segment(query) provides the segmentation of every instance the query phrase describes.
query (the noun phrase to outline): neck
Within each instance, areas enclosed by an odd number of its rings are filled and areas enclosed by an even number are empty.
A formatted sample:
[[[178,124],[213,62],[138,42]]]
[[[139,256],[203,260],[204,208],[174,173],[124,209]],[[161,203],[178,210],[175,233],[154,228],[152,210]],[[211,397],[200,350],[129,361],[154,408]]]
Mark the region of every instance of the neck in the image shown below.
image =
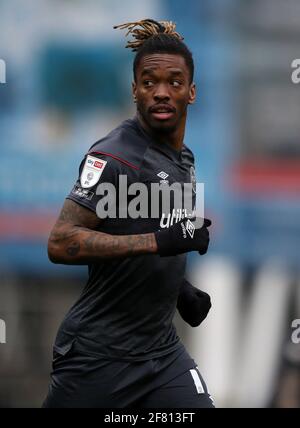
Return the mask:
[[[140,124],[144,130],[150,137],[154,139],[158,142],[162,144],[166,144],[170,146],[174,149],[179,152],[182,150],[185,132],[186,119],[186,115],[181,119],[181,123],[176,129],[164,132],[159,131],[161,130],[156,130],[152,128],[146,123],[138,111],[137,113],[137,118]]]

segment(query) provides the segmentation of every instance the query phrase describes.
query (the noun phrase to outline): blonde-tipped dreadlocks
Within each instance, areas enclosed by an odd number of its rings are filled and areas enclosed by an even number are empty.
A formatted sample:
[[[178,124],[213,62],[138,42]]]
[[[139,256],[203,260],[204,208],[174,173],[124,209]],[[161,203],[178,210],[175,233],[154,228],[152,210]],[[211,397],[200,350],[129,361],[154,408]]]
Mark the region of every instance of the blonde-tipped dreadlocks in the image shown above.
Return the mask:
[[[183,41],[183,37],[175,31],[176,29],[176,24],[171,21],[162,21],[158,22],[151,19],[145,19],[140,21],[127,23],[115,26],[114,29],[128,29],[126,37],[130,34],[134,38],[128,42],[126,48],[132,49],[136,54],[133,65],[133,69],[135,81],[137,77],[137,70],[142,59],[145,55],[158,54],[163,54],[180,55],[184,58],[190,73],[190,81],[192,82],[194,74],[194,63],[192,53]]]
[[[114,29],[128,29],[126,37],[130,34],[137,40],[132,40],[128,42],[126,48],[131,48],[133,52],[137,51],[144,43],[148,39],[153,36],[161,33],[170,35],[181,41],[185,39],[180,34],[175,31],[177,25],[171,21],[162,21],[158,22],[151,19],[146,19],[141,21],[127,23],[115,26],[114,25]],[[142,28],[136,28],[140,26]]]

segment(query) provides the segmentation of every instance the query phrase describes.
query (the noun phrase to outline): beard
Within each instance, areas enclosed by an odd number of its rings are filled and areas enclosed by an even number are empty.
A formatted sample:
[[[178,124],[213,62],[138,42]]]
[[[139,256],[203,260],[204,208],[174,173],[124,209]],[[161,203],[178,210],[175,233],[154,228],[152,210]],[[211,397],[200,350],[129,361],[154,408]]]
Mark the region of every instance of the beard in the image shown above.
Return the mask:
[[[167,134],[173,133],[178,127],[180,121],[178,117],[174,117],[171,121],[159,121],[152,118],[150,113],[146,109],[141,106],[137,106],[137,111],[142,118],[144,122],[154,133]]]

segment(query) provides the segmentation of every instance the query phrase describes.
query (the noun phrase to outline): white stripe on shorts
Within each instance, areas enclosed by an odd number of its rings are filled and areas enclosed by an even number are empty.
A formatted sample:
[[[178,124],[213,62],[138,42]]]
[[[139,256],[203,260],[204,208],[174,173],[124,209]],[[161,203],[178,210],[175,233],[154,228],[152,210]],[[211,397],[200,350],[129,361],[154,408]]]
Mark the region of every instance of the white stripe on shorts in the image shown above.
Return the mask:
[[[201,380],[198,373],[195,369],[191,369],[190,372],[197,390],[198,394],[200,394],[205,393]]]

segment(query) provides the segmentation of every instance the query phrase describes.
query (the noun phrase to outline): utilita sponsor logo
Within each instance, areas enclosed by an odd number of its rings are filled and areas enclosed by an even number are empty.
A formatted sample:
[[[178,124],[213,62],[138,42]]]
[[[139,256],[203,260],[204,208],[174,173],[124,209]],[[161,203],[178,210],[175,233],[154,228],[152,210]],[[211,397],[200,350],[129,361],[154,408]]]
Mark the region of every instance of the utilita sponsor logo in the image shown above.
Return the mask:
[[[160,222],[160,227],[161,229],[168,228],[172,226],[185,218],[188,218],[188,210],[186,209],[173,209],[171,213],[167,214],[163,213]]]
[[[6,64],[4,60],[2,59],[0,59],[0,84],[5,84],[6,82]]]

